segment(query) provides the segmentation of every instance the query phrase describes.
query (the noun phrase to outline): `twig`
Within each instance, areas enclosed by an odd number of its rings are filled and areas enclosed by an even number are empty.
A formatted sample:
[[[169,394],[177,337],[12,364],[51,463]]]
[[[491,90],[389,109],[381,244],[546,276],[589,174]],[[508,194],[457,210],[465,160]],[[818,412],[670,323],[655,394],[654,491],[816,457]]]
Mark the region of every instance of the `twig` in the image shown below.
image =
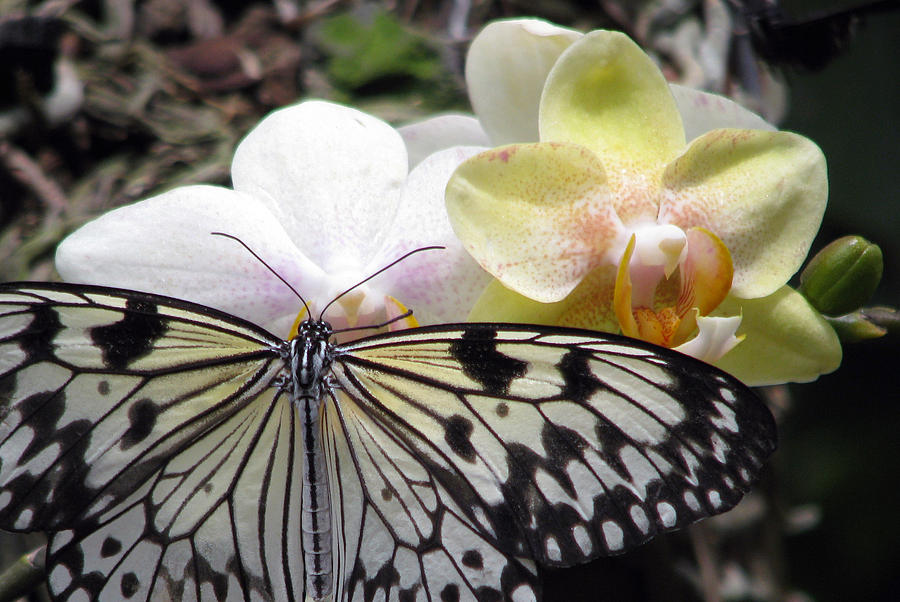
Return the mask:
[[[46,205],[50,208],[51,212],[61,213],[67,204],[67,199],[61,188],[43,172],[40,166],[25,153],[6,141],[0,141],[0,160],[13,177],[31,191]]]
[[[704,523],[700,523],[691,526],[688,531],[699,569],[700,586],[702,591],[703,601],[708,602],[721,602],[719,575],[712,542],[710,540],[711,532]]]

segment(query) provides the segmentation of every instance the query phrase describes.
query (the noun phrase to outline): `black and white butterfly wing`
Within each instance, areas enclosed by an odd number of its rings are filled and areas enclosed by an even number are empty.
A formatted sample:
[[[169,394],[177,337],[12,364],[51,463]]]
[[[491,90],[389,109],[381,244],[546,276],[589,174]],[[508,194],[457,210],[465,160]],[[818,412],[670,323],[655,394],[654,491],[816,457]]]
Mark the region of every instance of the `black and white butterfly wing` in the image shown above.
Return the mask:
[[[0,529],[51,531],[47,564],[53,597],[64,600],[162,600],[303,599],[303,572],[299,522],[301,446],[292,404],[275,402],[280,389],[272,386],[284,364],[276,349],[282,343],[263,330],[228,315],[163,297],[96,287],[57,285],[0,285],[0,397],[3,401],[0,439]]]
[[[385,414],[358,402],[359,389],[334,391],[333,403],[328,405],[322,429],[331,470],[332,511],[340,518],[340,529],[334,531],[335,567],[337,577],[335,600],[407,600],[411,601],[495,599],[526,601],[538,578],[532,558],[498,549],[494,538],[456,501],[465,496],[477,505],[476,491],[448,493],[447,486],[456,470],[450,463],[437,464],[422,459],[410,441],[424,437],[413,430],[400,434],[408,426],[385,418]],[[465,479],[453,481],[457,487],[470,487]],[[376,407],[381,400],[371,400]]]
[[[419,599],[532,599],[537,596],[531,559],[548,566],[569,566],[608,554],[620,553],[655,536],[736,505],[775,446],[775,427],[771,414],[751,391],[730,376],[697,360],[633,340],[584,331],[508,325],[471,324],[426,328],[366,339],[340,347],[335,363],[336,382],[342,393],[328,411],[329,431],[347,439],[332,443],[337,478],[332,484],[333,500],[363,498],[362,510],[345,507],[345,530],[377,545],[337,542],[351,551],[340,561],[347,598],[403,599],[403,594]]]
[[[334,566],[334,600],[536,599],[536,565],[565,566],[625,550],[659,533],[734,506],[776,443],[772,416],[747,388],[721,372],[680,355],[631,340],[584,331],[506,325],[472,324],[425,328],[369,338],[324,348],[332,371],[317,373],[322,419],[319,425],[330,489],[331,549],[311,550],[324,580]],[[50,531],[48,563],[51,590],[57,599],[287,600],[305,598],[303,560],[303,460],[307,446],[297,404],[288,399],[285,342],[240,319],[189,303],[129,291],[69,285],[2,285],[0,293],[0,529]]]

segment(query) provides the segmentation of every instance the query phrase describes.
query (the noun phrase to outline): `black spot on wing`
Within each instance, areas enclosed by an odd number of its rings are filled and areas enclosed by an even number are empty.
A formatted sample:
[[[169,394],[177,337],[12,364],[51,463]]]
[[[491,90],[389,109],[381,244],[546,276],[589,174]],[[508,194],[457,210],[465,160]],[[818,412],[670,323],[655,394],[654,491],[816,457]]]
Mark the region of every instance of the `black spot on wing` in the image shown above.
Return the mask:
[[[44,453],[55,460],[41,471],[22,471],[4,484],[4,489],[13,495],[12,499],[0,512],[0,523],[5,528],[11,527],[21,512],[29,512],[28,524],[33,528],[49,529],[69,522],[81,511],[81,505],[91,499],[91,493],[76,476],[84,470],[84,455],[88,445],[88,435],[93,425],[88,419],[64,421],[67,399],[64,391],[49,391],[34,394],[22,400],[16,408],[27,418],[17,429],[28,429],[34,434],[15,461],[22,465]]]
[[[136,594],[140,587],[140,582],[137,576],[134,572],[128,572],[123,574],[121,579],[120,586],[121,595],[125,598],[130,598]]]
[[[216,600],[225,600],[228,593],[228,576],[211,566],[205,556],[200,556],[195,559],[196,576],[201,589],[206,585],[210,586]],[[236,574],[240,569],[233,556],[226,563],[226,570]]]
[[[448,584],[441,590],[440,595],[440,600],[443,602],[458,602],[460,599],[460,594],[459,587],[455,584]]]
[[[378,599],[378,593],[391,591],[400,585],[400,573],[391,563],[387,563],[381,566],[377,572],[370,576],[366,576],[365,572],[360,565],[360,560],[358,559],[351,578],[354,582],[358,579],[363,579],[363,600],[370,600]],[[414,600],[414,596],[411,598],[406,598]],[[328,585],[323,583],[323,587]],[[401,599],[403,598],[401,589]]]
[[[500,353],[497,348],[496,340],[497,332],[495,328],[485,325],[473,325],[466,327],[460,339],[450,345],[450,354],[460,363],[464,373],[470,378],[479,383],[489,395],[504,395],[508,391],[510,383],[525,374],[527,363]]]
[[[141,442],[153,431],[160,411],[159,406],[149,399],[141,399],[134,403],[129,410],[128,414],[129,422],[129,427],[122,436],[122,448],[127,449]]]
[[[101,349],[105,363],[111,368],[121,370],[127,368],[131,362],[146,355],[153,349],[155,341],[161,337],[166,331],[165,323],[158,313],[157,306],[152,302],[145,300],[128,299],[126,306],[127,311],[119,322],[91,329],[90,335],[93,343]]]
[[[592,356],[590,352],[583,350],[571,350],[564,355],[559,362],[558,367],[564,379],[565,387],[561,397],[583,403],[604,385],[598,380],[589,367],[589,361]]]
[[[473,549],[465,551],[462,557],[462,564],[471,568],[480,570],[484,567],[482,554],[478,551]]]
[[[75,589],[80,589],[84,592],[100,592],[106,583],[106,579],[101,573],[96,571],[86,572],[84,567],[85,561],[84,554],[79,545],[65,545],[61,550],[47,556],[48,574],[53,570],[48,567],[63,566],[75,579],[64,590],[52,592],[60,599],[65,599],[66,595],[70,595]]]
[[[35,306],[32,315],[33,319],[27,328],[18,334],[16,338],[30,361],[34,362],[52,358],[53,354],[53,342],[57,335],[63,328],[57,312],[48,306]]]
[[[469,462],[473,462],[475,458],[475,451],[471,441],[471,436],[474,429],[472,421],[462,416],[454,415],[449,418],[445,425],[445,440],[453,451],[459,456]]]
[[[121,551],[122,547],[121,541],[113,537],[107,536],[101,546],[100,552],[101,558],[109,558],[117,555]]]
[[[5,373],[7,374],[0,376],[0,421],[3,420],[11,409],[11,402],[16,391],[16,379],[14,374]],[[0,465],[2,465],[2,461],[0,461]]]

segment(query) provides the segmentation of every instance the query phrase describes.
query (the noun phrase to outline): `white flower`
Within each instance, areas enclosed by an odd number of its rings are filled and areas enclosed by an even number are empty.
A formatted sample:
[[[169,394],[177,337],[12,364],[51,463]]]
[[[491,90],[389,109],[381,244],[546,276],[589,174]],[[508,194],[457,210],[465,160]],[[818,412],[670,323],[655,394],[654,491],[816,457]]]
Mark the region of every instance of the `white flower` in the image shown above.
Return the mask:
[[[462,247],[447,221],[442,192],[453,169],[476,150],[457,147],[432,156],[407,175],[407,153],[401,136],[385,122],[353,109],[321,101],[310,101],[272,112],[237,147],[232,166],[233,189],[203,185],[181,187],[108,213],[80,228],[61,243],[56,258],[58,272],[68,281],[120,287],[168,295],[212,306],[260,324],[285,337],[302,305],[293,292],[236,241],[210,234],[219,231],[239,238],[305,298],[314,317],[334,297],[412,249],[441,244],[445,249],[418,253],[361,286],[330,307],[326,316],[336,327],[377,322],[409,306],[423,323],[463,320],[489,279]]]

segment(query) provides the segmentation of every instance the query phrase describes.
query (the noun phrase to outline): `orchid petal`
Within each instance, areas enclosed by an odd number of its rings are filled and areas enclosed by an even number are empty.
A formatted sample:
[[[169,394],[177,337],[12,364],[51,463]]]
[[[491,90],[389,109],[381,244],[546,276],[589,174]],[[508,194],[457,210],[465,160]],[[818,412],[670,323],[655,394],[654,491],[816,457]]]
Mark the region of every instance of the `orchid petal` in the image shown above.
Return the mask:
[[[639,333],[638,325],[633,312],[633,286],[629,269],[636,242],[636,236],[632,235],[617,269],[613,301],[614,311],[619,325],[623,334],[630,337],[637,337]]]
[[[507,288],[498,280],[492,280],[474,306],[468,317],[469,321],[490,322],[506,322],[584,328],[607,332],[619,332],[619,327],[611,305],[616,274],[616,267],[610,264],[603,264],[588,274],[570,295],[561,301],[553,303],[542,303],[519,294]]]
[[[721,317],[714,317],[700,316],[694,309],[694,316],[698,329],[696,336],[673,349],[708,363],[712,363],[720,359],[742,341],[744,337],[736,337],[735,334],[740,325],[742,320],[741,316]]]
[[[698,308],[700,316],[706,316],[725,299],[731,288],[733,276],[733,268],[728,248],[724,244],[714,233],[702,228],[691,228],[686,233],[688,244],[688,251],[681,267],[682,290],[688,287],[692,288],[692,299],[689,306]]]
[[[633,264],[657,268],[661,268],[665,278],[669,278],[686,257],[688,243],[686,233],[678,227],[668,224],[655,224],[635,229],[635,243]]]
[[[416,317],[409,312],[408,308],[393,297],[389,295],[384,298],[384,304],[387,322],[389,320],[388,329],[390,332],[419,327],[420,325]]]
[[[135,204],[114,210],[84,225],[61,242],[56,255],[57,270],[65,280],[139,290],[178,297],[220,309],[265,326],[271,326],[277,318],[294,316],[300,304],[296,296],[261,263],[237,242],[210,233],[222,232],[238,238],[257,253],[275,271],[311,300],[324,284],[323,272],[301,254],[272,214],[260,203],[245,195],[225,188],[198,185],[178,188]]]
[[[669,87],[677,105],[683,124],[686,139],[690,141],[714,129],[730,128],[753,129],[775,131],[777,128],[755,113],[726,97],[671,83]]]
[[[822,316],[811,307],[804,297],[786,285],[767,297],[747,300],[729,296],[714,313],[722,315],[742,314],[742,322],[737,334],[746,336],[742,343],[714,364],[729,372],[750,386],[756,386],[789,382],[806,382],[816,379],[819,375],[831,372],[840,365],[842,352],[840,343],[833,329]]]
[[[358,269],[383,242],[384,231],[393,217],[408,170],[405,146],[398,132],[382,121],[357,110],[321,101],[309,101],[273,112],[251,131],[236,149],[232,167],[234,189],[261,200],[269,209],[288,234],[311,260],[328,272]]]
[[[482,148],[457,147],[432,154],[410,173],[398,211],[387,238],[390,242],[369,265],[372,272],[414,249],[438,244],[445,248],[420,253],[403,261],[374,280],[372,285],[389,292],[414,311],[422,324],[462,321],[491,278],[473,259],[463,246],[451,227],[444,202],[444,192],[449,175],[466,159],[482,151]]]
[[[538,141],[538,107],[547,75],[561,53],[584,34],[537,19],[498,20],[488,24],[472,41],[466,59],[466,80],[471,102],[476,114],[493,142],[497,144]]]
[[[545,141],[562,141],[580,144],[596,152],[607,170],[612,190],[624,197],[614,199],[619,214],[625,224],[641,217],[656,217],[658,199],[650,192],[655,190],[658,174],[684,147],[684,133],[676,105],[665,79],[649,57],[623,33],[596,30],[570,46],[560,57],[548,76],[540,107],[540,140]]]
[[[585,276],[579,284],[563,302],[563,310],[556,323],[560,325],[609,332],[619,332],[620,326],[617,319],[613,302],[617,276],[617,266],[605,262],[597,267]]]
[[[487,147],[491,145],[488,136],[477,119],[471,116],[458,114],[447,114],[437,116],[421,121],[408,124],[397,128],[406,145],[410,170],[431,154],[438,151],[456,146],[476,146]]]
[[[473,307],[467,319],[476,322],[500,322],[534,324],[555,325],[567,306],[567,301],[563,301],[555,303],[542,303],[519,294],[507,288],[498,280],[492,280]]]
[[[659,222],[675,224],[685,229],[699,225],[717,234],[731,253],[735,271],[732,293],[745,298],[769,295],[782,286],[801,265],[820,224],[827,200],[827,181],[824,155],[819,148],[808,139],[792,133],[749,130],[714,130],[695,140],[681,157],[668,166],[663,177],[664,199],[660,207]]]
[[[688,252],[684,261],[681,265],[680,289],[677,302],[677,313],[683,317],[672,340],[675,345],[685,341],[697,327],[697,316],[705,316],[714,310],[726,297],[730,291],[733,278],[733,267],[728,249],[720,239],[712,233],[702,228],[691,228],[686,234],[688,241]]]
[[[551,302],[563,299],[591,269],[603,261],[604,255],[619,242],[623,229],[608,201],[609,196],[604,169],[594,154],[577,144],[537,144],[503,146],[485,152],[463,163],[448,183],[446,197],[448,214],[456,234],[479,264],[508,287],[537,301]]]

